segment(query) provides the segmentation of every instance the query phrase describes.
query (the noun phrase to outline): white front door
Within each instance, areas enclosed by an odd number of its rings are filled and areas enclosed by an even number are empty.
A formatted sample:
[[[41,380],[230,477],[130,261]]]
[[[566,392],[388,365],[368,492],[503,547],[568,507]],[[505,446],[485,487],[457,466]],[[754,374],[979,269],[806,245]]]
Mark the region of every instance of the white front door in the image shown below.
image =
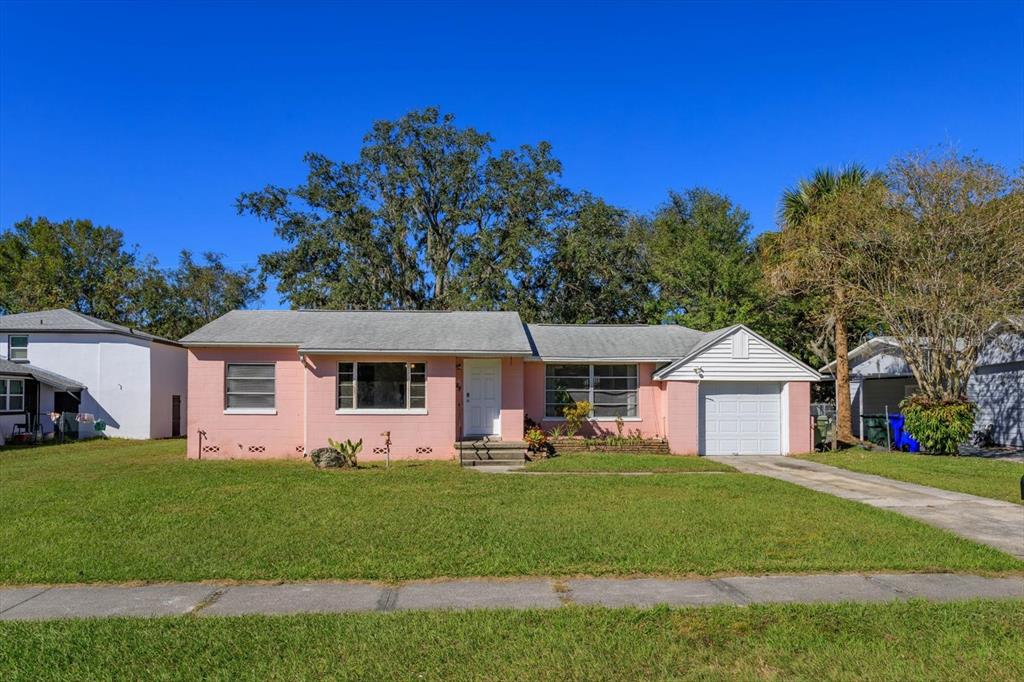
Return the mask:
[[[500,432],[501,359],[464,359],[464,374],[463,378],[464,392],[463,400],[464,426],[464,436],[499,436]]]
[[[718,384],[705,383],[701,386],[702,420],[701,455],[735,455],[781,454],[782,413],[781,406],[781,384],[773,382],[735,382]]]

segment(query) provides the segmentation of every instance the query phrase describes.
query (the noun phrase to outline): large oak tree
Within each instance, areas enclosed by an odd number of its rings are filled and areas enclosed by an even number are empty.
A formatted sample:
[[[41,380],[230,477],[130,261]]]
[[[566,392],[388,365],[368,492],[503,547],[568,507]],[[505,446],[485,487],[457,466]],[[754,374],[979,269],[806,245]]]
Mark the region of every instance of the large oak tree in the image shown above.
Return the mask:
[[[358,159],[350,162],[335,162],[321,154],[307,154],[307,181],[293,189],[273,186],[239,196],[238,211],[275,223],[275,232],[289,247],[260,258],[266,273],[279,279],[278,290],[293,307],[438,308],[460,307],[483,309],[519,306],[523,286],[534,277],[535,253],[562,217],[569,192],[558,184],[561,167],[547,143],[494,153],[491,135],[456,125],[453,116],[432,108],[409,113],[394,121],[377,121],[365,138]]]

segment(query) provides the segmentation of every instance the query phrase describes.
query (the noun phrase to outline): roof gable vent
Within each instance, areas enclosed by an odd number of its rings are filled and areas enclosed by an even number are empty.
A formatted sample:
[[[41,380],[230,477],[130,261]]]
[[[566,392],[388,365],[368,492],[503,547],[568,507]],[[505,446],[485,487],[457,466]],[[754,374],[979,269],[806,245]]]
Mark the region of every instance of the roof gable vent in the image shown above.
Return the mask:
[[[742,329],[736,332],[732,338],[732,355],[733,359],[745,359],[749,358],[749,335]]]

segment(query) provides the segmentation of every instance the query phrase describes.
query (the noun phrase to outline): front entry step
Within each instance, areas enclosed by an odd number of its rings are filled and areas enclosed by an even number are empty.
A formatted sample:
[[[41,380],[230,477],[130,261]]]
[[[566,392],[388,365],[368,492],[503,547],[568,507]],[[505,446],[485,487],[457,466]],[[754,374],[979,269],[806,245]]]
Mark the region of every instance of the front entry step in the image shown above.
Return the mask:
[[[521,467],[525,465],[525,459],[503,459],[481,460],[464,459],[462,462],[462,467],[472,467],[476,468],[483,467]]]
[[[523,441],[506,441],[484,438],[456,442],[455,446],[460,456],[460,461],[463,466],[512,466],[523,465],[526,460],[527,444]]]

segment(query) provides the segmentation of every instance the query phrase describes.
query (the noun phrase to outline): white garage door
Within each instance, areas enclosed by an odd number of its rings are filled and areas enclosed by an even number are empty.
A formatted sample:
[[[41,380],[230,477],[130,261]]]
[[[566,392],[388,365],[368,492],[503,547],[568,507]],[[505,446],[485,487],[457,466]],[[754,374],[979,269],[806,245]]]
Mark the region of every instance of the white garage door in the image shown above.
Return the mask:
[[[730,455],[781,454],[781,383],[724,383],[720,384],[705,384],[701,386],[703,419],[702,424],[701,453],[709,455]]]

